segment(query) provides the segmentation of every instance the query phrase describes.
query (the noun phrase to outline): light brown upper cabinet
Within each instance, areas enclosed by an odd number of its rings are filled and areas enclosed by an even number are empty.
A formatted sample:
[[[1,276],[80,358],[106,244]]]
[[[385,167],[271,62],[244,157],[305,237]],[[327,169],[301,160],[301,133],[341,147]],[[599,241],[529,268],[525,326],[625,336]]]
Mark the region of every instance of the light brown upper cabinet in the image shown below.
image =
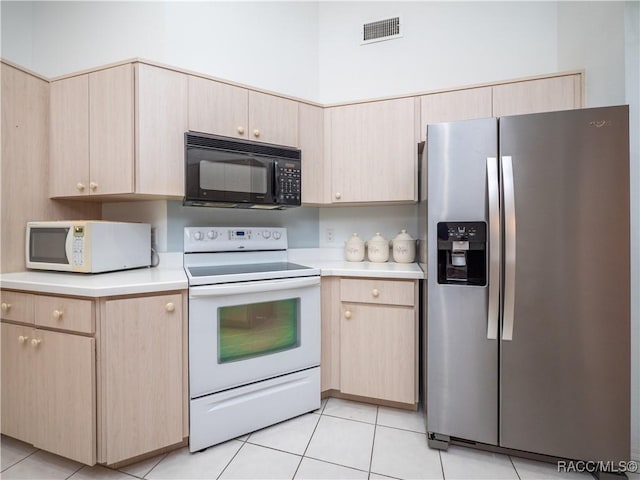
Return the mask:
[[[302,203],[309,205],[327,204],[331,203],[330,190],[331,174],[328,164],[324,159],[325,146],[324,141],[324,109],[321,107],[300,103],[298,112],[299,126],[299,140],[298,144],[302,154]]]
[[[416,99],[411,97],[333,107],[328,109],[324,114],[329,116],[328,141],[330,152],[331,178],[331,200],[333,204],[354,204],[366,202],[407,203],[415,202],[417,198],[417,139],[415,133]]]
[[[267,94],[212,80],[191,75],[189,79],[188,124],[189,130],[282,145],[298,146],[298,102],[273,95]]]
[[[420,98],[420,140],[424,141],[426,137],[426,125],[429,124],[490,117],[492,116],[492,87],[482,87],[425,95]]]
[[[501,116],[534,113],[582,108],[581,74],[567,75],[505,84],[493,86],[493,116]]]
[[[184,194],[184,133],[187,128],[187,80],[185,74],[140,63],[129,63],[51,82],[50,113],[50,194],[52,198],[61,197],[125,195],[147,195],[167,197],[178,197]]]

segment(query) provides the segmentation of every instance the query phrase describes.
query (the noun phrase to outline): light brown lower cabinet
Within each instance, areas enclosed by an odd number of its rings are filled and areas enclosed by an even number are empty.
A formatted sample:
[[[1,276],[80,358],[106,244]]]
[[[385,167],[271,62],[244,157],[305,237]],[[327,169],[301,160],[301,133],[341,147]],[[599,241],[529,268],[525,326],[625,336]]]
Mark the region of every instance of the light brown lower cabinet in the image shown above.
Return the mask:
[[[31,444],[41,449],[88,465],[117,463],[182,442],[187,435],[186,330],[186,295],[181,292],[113,299],[106,298],[93,300],[3,291],[1,373],[2,433]],[[10,315],[11,311],[27,312],[21,317]],[[19,302],[30,302],[35,308],[25,308]]]
[[[182,325],[182,302],[180,293],[171,295],[105,301],[101,308],[107,321],[101,323],[101,341],[104,348],[100,367],[103,400],[102,415],[104,421],[103,444],[106,464],[111,464],[181,442],[183,438],[183,425],[182,408],[183,404]]]
[[[36,422],[34,446],[47,451],[88,464],[93,464],[96,460],[96,425],[95,366],[95,339],[78,335],[34,329],[32,341],[34,380],[34,401],[32,415]]]
[[[417,307],[418,303],[417,281],[388,279],[324,277],[322,288],[322,338],[323,342],[322,357],[322,390],[329,393],[364,398],[374,402],[400,404],[416,407],[417,401]]]

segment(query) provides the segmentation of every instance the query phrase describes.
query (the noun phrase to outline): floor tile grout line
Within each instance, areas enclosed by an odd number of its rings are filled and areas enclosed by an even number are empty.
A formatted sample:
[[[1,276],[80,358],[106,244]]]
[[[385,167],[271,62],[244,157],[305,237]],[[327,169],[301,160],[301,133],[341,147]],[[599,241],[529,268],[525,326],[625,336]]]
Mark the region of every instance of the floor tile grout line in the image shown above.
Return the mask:
[[[24,457],[0,471],[0,473],[4,473],[5,472],[16,465],[17,465],[41,450],[37,449],[36,450],[30,453]]]
[[[220,479],[229,466],[237,456],[242,449],[246,446],[247,442],[245,441],[246,442],[242,442],[242,444],[240,447],[232,457],[227,463],[220,473],[216,478],[216,480]]]
[[[355,470],[360,472],[367,473],[367,471],[359,468],[342,464],[330,461],[315,457],[306,455],[302,458],[305,458],[318,461],[323,463],[327,463],[333,465],[346,468],[348,469]]]
[[[377,429],[377,424],[379,412],[379,407],[376,407],[376,416],[375,420],[373,436],[371,450],[369,466],[368,471],[368,477],[372,476],[371,475],[371,471],[372,465],[375,446],[375,441]]]
[[[521,479],[520,475],[513,461],[513,457],[512,459],[511,455],[507,455],[515,471],[518,478],[518,480],[522,480]]]
[[[327,414],[326,413],[322,415],[333,418],[337,418],[351,421],[355,422],[362,423],[369,425],[375,425],[375,423],[359,420],[335,415]]]
[[[65,478],[67,479],[67,480],[74,476],[77,473],[84,468],[85,465],[81,464],[75,471]]]
[[[443,480],[446,480],[446,478],[444,470],[443,462],[441,453],[442,453],[440,449],[438,449],[437,452],[439,457],[441,468],[442,476]]]
[[[311,442],[322,417],[322,415],[319,415],[318,420],[317,420],[312,433],[309,439],[301,457],[297,467],[292,478],[292,480],[296,476],[302,462],[308,449]],[[325,401],[325,408],[328,401],[328,399],[326,403]],[[324,407],[321,409],[324,410]]]
[[[160,460],[153,465],[142,477],[138,477],[144,479],[161,463],[161,462],[166,459],[166,457],[172,452],[168,452],[164,454]],[[120,470],[118,469],[118,471],[122,471]],[[124,472],[122,473],[126,473],[128,472]]]

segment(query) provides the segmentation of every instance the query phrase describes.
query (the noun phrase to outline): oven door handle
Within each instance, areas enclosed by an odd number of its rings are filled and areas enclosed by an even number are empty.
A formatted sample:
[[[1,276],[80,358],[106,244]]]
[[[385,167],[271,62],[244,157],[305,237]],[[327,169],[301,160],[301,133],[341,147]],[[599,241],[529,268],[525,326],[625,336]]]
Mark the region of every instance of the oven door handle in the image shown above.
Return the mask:
[[[212,297],[245,294],[286,290],[315,286],[320,284],[320,276],[313,276],[311,277],[306,277],[290,279],[277,279],[265,281],[246,282],[200,286],[191,287],[189,290],[189,298]]]

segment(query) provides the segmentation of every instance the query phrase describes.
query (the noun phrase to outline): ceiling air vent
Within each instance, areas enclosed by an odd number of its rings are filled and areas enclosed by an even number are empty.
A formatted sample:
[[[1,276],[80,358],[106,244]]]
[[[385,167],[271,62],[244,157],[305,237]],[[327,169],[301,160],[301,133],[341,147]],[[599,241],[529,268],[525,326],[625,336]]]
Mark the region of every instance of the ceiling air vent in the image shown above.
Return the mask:
[[[366,44],[380,41],[389,40],[401,37],[400,28],[400,17],[394,17],[388,19],[367,23],[364,24],[362,30],[362,44]]]

